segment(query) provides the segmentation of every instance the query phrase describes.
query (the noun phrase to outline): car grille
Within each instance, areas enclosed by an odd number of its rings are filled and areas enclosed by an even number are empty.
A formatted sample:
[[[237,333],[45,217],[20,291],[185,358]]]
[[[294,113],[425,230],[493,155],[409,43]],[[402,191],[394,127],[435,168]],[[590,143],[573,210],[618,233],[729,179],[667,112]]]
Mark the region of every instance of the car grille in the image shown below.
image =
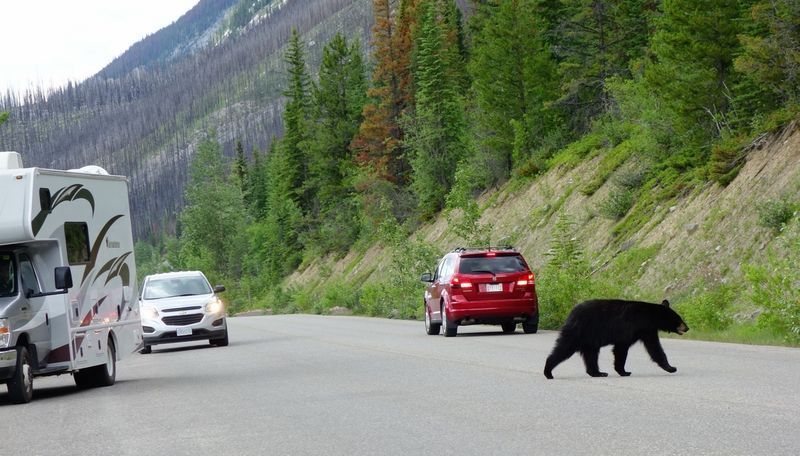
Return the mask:
[[[202,306],[193,306],[189,307],[185,307],[171,308],[163,309],[162,312],[175,312],[180,311],[197,310],[202,308]]]
[[[167,325],[174,326],[184,326],[194,324],[200,322],[203,318],[204,314],[188,314],[190,315],[171,316],[167,316],[162,318],[163,323]]]

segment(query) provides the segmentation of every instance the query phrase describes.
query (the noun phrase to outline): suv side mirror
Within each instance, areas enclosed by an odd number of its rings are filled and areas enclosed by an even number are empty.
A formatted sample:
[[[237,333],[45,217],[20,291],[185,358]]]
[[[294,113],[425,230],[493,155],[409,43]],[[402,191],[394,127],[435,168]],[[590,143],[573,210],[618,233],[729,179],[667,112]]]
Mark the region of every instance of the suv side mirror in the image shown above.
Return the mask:
[[[73,282],[71,274],[71,268],[64,266],[60,267],[55,267],[55,285],[57,289],[66,290],[73,287]]]
[[[222,285],[218,285],[214,287],[213,290],[216,293],[223,292],[227,289]]]
[[[424,282],[431,283],[433,282],[433,278],[431,273],[427,272],[423,274],[422,273],[420,280]]]

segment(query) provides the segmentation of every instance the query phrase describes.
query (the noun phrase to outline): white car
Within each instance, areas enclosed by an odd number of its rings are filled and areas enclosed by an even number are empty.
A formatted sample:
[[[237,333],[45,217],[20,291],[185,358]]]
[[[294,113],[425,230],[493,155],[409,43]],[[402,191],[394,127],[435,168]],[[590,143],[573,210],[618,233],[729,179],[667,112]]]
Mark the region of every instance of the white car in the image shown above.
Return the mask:
[[[186,271],[156,274],[145,277],[140,300],[141,318],[143,330],[143,346],[141,353],[151,353],[151,345],[199,340],[208,340],[213,346],[228,346],[228,335],[224,304],[216,295],[226,289],[222,286],[212,287],[203,273],[198,271]]]

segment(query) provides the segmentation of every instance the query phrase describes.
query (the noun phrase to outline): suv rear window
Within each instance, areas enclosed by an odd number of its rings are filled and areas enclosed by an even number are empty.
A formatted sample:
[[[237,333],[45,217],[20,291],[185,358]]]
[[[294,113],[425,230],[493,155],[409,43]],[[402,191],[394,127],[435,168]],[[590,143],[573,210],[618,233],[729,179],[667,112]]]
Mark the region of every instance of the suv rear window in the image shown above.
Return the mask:
[[[489,272],[493,274],[517,272],[523,272],[528,270],[520,256],[516,255],[512,256],[478,257],[462,257],[459,266],[459,273],[464,274],[468,274],[485,273]]]

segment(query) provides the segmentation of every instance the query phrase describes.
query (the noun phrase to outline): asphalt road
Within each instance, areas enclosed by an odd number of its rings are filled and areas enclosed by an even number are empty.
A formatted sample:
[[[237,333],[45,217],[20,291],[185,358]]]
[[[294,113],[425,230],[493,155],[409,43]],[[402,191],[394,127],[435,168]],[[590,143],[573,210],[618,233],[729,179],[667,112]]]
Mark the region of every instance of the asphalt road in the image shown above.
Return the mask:
[[[557,333],[504,335],[490,326],[461,327],[458,338],[425,336],[422,323],[368,318],[291,315],[229,319],[231,346],[211,347],[201,343],[155,346],[152,355],[134,355],[119,363],[116,386],[78,392],[70,376],[36,379],[33,403],[9,406],[5,388],[0,388],[0,452],[10,455],[304,455],[416,455],[421,454],[590,455],[800,455],[800,349],[763,347],[662,339],[665,351],[678,372],[670,375],[651,363],[641,345],[632,347],[627,365],[633,376],[622,379],[613,372],[610,348],[601,351],[600,366],[611,374],[608,378],[588,378],[577,355],[559,366],[549,382],[541,375],[544,362]]]

